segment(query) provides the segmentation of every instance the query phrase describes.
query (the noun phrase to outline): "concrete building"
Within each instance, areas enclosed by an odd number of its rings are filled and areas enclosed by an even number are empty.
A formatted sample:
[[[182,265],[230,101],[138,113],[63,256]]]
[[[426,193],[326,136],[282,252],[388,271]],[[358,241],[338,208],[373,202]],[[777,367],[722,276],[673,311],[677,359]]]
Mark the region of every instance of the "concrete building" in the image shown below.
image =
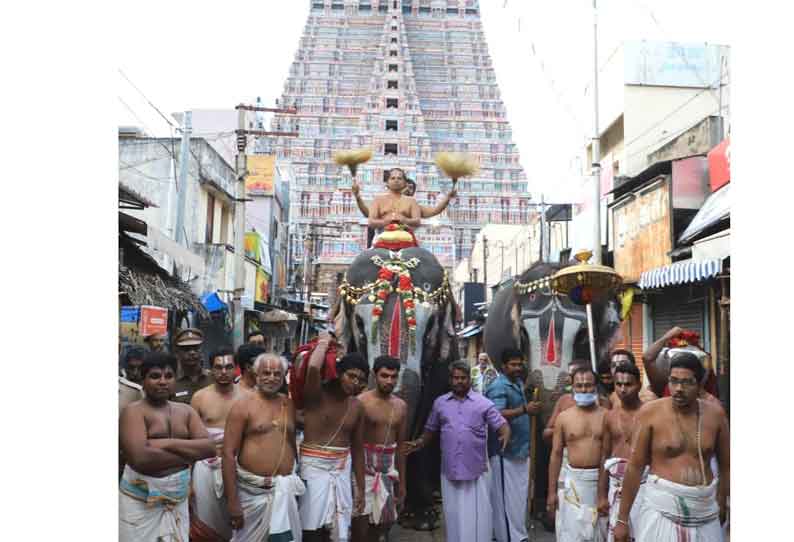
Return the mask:
[[[416,197],[420,204],[432,206],[452,184],[434,166],[434,155],[441,151],[469,151],[479,159],[482,171],[474,178],[461,180],[458,200],[434,222],[423,226],[417,233],[421,245],[431,250],[446,268],[469,254],[483,223],[519,224],[528,222],[530,211],[527,183],[500,94],[481,23],[478,0],[314,0],[279,105],[297,108],[297,115],[274,115],[270,129],[299,131],[299,138],[278,138],[273,145],[278,159],[290,159],[296,174],[291,188],[290,222],[298,226],[290,242],[295,264],[302,262],[305,238],[311,233],[309,224],[328,221],[340,229],[313,254],[320,269],[314,291],[326,293],[335,286],[335,278],[366,244],[365,220],[356,206],[348,171],[333,163],[332,156],[336,150],[371,147],[375,157],[360,168],[357,176],[365,201],[384,190],[384,172],[393,167],[402,167],[418,184]]]
[[[729,132],[730,80],[729,76],[730,50],[728,46],[715,44],[644,41],[625,41],[599,71],[600,194],[601,246],[607,245],[611,228],[607,206],[612,200],[610,193],[615,187],[617,178],[636,176],[659,160],[671,160],[708,152]],[[590,248],[594,246],[593,233],[592,143],[589,139],[584,145],[583,174],[579,200],[574,208],[572,224],[572,245],[576,248]],[[584,98],[589,103],[593,102],[590,86]]]
[[[235,246],[235,208],[240,188],[234,170],[205,139],[191,137],[186,158],[187,174],[183,187],[184,201],[183,240],[177,236],[180,172],[182,163],[181,140],[177,138],[161,138],[141,137],[140,132],[123,129],[119,135],[119,187],[145,198],[151,205],[140,209],[126,208],[129,215],[145,224],[145,233],[129,233],[142,250],[161,268],[188,285],[193,293],[200,298],[211,315],[199,318],[195,312],[183,315],[188,319],[171,323],[175,326],[199,325],[205,332],[205,353],[220,345],[232,343],[233,334],[225,315],[230,312],[234,296],[237,257],[243,253],[243,246]]]
[[[208,142],[201,138],[191,138],[189,148],[187,181],[184,210],[185,243],[177,243],[176,226],[178,202],[177,185],[179,179],[180,139],[139,137],[133,132],[119,134],[119,183],[156,205],[139,210],[128,210],[129,214],[147,223],[147,234],[139,237],[144,251],[154,258],[163,269],[176,272],[176,276],[189,284],[194,293],[199,296],[215,292],[225,303],[231,303],[234,286],[235,256],[234,236],[236,187],[234,170]]]

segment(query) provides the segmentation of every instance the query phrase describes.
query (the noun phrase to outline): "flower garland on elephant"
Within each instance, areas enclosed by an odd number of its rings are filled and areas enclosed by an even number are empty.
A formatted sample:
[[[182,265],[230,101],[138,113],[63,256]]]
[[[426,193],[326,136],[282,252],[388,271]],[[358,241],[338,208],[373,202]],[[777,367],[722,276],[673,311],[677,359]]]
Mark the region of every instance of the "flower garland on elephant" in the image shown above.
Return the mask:
[[[411,351],[415,352],[416,317],[415,312],[417,302],[423,303],[441,301],[445,301],[448,294],[449,284],[446,272],[441,286],[430,294],[414,286],[410,271],[419,266],[420,261],[417,257],[404,261],[396,254],[392,252],[392,258],[385,260],[378,255],[372,256],[371,260],[379,269],[375,282],[357,288],[349,284],[346,279],[339,287],[340,294],[351,304],[357,304],[358,300],[353,297],[366,294],[368,299],[373,305],[371,310],[372,318],[370,338],[372,344],[376,342],[377,332],[384,305],[392,293],[397,293],[405,313]]]

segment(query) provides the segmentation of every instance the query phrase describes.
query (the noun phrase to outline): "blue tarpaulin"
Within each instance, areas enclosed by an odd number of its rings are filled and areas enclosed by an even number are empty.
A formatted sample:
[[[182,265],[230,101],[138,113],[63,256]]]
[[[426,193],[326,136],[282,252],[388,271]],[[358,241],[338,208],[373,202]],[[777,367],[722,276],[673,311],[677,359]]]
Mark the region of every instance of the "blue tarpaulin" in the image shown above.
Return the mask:
[[[201,297],[201,301],[205,308],[210,312],[216,312],[228,309],[227,308],[227,305],[221,300],[216,292],[213,292],[205,294]]]
[[[140,307],[136,306],[121,306],[120,322],[138,322],[140,317]]]

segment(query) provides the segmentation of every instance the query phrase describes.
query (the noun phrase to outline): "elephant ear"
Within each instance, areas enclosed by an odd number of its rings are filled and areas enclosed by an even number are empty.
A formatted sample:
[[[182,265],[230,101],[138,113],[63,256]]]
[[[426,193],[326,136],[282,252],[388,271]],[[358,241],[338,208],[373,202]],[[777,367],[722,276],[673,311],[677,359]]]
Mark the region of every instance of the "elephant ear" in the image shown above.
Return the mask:
[[[348,312],[349,308],[342,295],[338,295],[336,300],[332,308],[331,313],[332,320],[334,324],[334,331],[343,349],[347,350],[352,343],[351,324],[348,317]],[[347,353],[342,351],[342,354]]]
[[[521,308],[520,303],[512,287],[508,287],[501,290],[495,294],[488,310],[488,315],[484,327],[484,348],[494,364],[497,368],[501,368],[501,356],[504,348],[519,348],[521,344]]]
[[[440,356],[442,360],[450,360],[450,353],[456,353],[456,335],[454,327],[455,321],[455,310],[456,306],[451,297],[447,302],[443,310],[443,319],[440,323]]]

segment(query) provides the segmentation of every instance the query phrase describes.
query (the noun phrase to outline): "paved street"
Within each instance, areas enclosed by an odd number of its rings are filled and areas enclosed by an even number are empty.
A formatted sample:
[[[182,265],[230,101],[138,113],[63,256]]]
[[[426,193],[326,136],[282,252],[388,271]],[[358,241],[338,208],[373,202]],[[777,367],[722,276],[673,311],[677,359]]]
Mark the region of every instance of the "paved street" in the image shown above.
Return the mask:
[[[394,528],[390,537],[389,542],[447,542],[444,534],[443,523],[440,528],[430,532],[424,531],[416,531],[402,528],[399,525]],[[530,533],[529,542],[555,542],[555,537],[554,533],[550,533],[545,530],[540,523],[535,522],[534,536]]]

